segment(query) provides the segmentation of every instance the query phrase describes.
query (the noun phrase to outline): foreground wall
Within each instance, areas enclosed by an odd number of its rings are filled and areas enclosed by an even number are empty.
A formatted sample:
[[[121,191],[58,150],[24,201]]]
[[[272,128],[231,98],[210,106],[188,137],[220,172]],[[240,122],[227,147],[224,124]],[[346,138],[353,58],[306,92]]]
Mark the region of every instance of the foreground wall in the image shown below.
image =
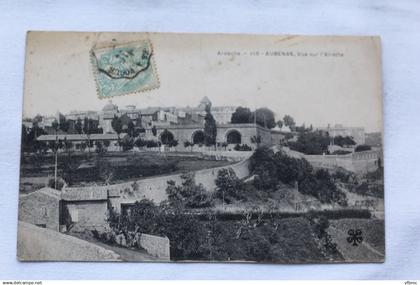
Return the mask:
[[[48,229],[41,228],[24,222],[19,222],[18,227],[18,233],[17,256],[19,260],[24,261],[120,261],[120,256],[114,252],[101,247],[89,242]]]
[[[155,257],[159,258],[159,260],[168,261],[170,260],[170,242],[168,238],[166,237],[162,237],[146,234],[141,234],[140,239],[140,246],[147,251],[147,253]]]
[[[359,174],[363,174],[368,172],[372,172],[378,169],[379,165],[378,160],[378,152],[374,150],[370,151],[357,152],[349,154],[343,155],[308,155],[295,151],[288,149],[290,148],[283,147],[282,150],[290,156],[297,158],[304,158],[313,166],[319,168],[324,168],[331,169],[335,168],[340,167],[345,169]]]

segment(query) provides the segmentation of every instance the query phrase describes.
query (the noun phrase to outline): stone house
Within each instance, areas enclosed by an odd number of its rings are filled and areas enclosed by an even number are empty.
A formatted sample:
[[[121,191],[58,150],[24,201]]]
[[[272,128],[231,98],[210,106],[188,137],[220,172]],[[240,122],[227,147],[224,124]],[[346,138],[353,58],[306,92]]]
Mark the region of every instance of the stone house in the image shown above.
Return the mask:
[[[95,229],[104,227],[107,225],[108,201],[107,189],[96,189],[87,187],[82,189],[82,188],[71,191],[66,191],[64,190],[61,196],[62,200],[62,220],[67,220],[67,230],[78,231],[82,231],[86,229]]]
[[[18,219],[22,221],[42,227],[52,229],[58,231],[60,223],[60,209],[62,208],[61,197],[61,192],[57,190],[50,188],[46,187],[34,192],[28,194],[20,195],[19,200],[19,208]]]

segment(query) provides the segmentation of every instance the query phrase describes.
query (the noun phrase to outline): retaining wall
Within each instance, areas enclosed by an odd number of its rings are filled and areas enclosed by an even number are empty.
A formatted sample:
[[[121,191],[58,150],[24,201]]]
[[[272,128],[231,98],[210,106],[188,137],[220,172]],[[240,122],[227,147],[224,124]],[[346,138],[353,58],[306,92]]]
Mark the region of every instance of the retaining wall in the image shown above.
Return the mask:
[[[290,156],[297,158],[303,158],[307,160],[312,166],[319,168],[324,168],[331,169],[335,168],[340,167],[352,172],[359,173],[364,173],[371,172],[375,171],[378,167],[378,155],[377,151],[369,151],[359,152],[343,155],[308,155],[283,147],[282,150]]]
[[[172,175],[154,177],[138,180],[134,182],[129,182],[110,185],[82,187],[88,191],[108,191],[108,196],[112,207],[119,213],[121,209],[121,204],[130,204],[143,199],[148,199],[152,200],[156,203],[159,203],[167,199],[166,189],[167,187],[167,181],[172,180],[178,185],[182,182],[181,175],[183,174],[174,174]],[[219,170],[225,168],[232,168],[240,179],[249,176],[249,160],[245,159],[235,164],[221,167],[200,170],[193,172],[195,175],[195,180],[197,184],[202,184],[209,191],[214,191],[216,186],[215,181]],[[65,191],[80,191],[81,187],[76,188],[67,187]]]
[[[60,233],[57,231],[41,228],[24,222],[19,222],[18,227],[17,257],[21,261],[121,261],[120,256],[114,252],[80,239]]]
[[[147,251],[147,253],[162,260],[170,261],[170,242],[168,238],[145,234],[141,234],[140,239],[140,246]]]

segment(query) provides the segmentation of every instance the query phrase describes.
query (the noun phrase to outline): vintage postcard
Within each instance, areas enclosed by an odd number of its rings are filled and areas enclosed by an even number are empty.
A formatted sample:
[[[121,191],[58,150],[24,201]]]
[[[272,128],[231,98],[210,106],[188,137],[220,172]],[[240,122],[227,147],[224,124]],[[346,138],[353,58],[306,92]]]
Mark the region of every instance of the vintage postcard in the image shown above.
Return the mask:
[[[20,173],[17,255],[20,261],[100,261],[318,263],[383,262],[385,258],[381,46],[379,37],[309,36],[87,32],[29,32],[27,36]]]

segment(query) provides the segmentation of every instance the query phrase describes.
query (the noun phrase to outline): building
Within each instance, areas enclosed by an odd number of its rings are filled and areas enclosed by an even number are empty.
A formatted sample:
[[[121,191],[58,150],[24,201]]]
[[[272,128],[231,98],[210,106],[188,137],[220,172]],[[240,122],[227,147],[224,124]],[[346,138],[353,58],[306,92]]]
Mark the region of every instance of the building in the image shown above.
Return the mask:
[[[344,137],[348,136],[352,138],[358,145],[365,144],[365,131],[363,127],[345,127],[342,125],[338,124],[332,127],[329,125],[325,128],[321,128],[321,130],[328,132],[329,136],[331,137],[335,137],[340,136]]]
[[[59,213],[62,206],[61,201],[61,192],[57,190],[50,188],[43,188],[39,190],[25,195],[20,195],[19,200],[19,211],[18,216],[19,220],[45,228],[54,229],[52,230],[59,231]]]
[[[108,196],[107,192],[104,188],[100,191],[91,189],[84,189],[77,191],[63,191],[61,196],[62,200],[62,207],[67,211],[62,213],[68,216],[73,231],[82,231],[86,229],[99,229],[107,226]]]
[[[268,129],[256,124],[217,124],[217,132],[216,143],[220,145],[227,144],[226,149],[231,151],[237,144],[242,145],[247,145],[254,149],[259,145],[271,145],[272,143],[271,131]],[[176,139],[179,143],[179,147],[183,147],[183,143],[187,141],[196,145],[204,145],[204,124],[192,124],[188,125],[180,125],[158,126],[156,128],[157,132],[156,136],[147,133],[149,139],[156,139],[161,142],[167,140]],[[170,138],[162,138],[163,133],[166,136],[170,136]]]
[[[118,106],[114,104],[113,105],[111,101],[106,105],[105,105],[101,112],[99,116],[99,124],[103,130],[104,134],[110,133],[114,133],[114,131],[112,127],[112,121],[115,116],[119,116]]]
[[[65,115],[66,120],[70,120],[75,121],[78,119],[79,119],[83,120],[85,117],[89,119],[98,120],[99,120],[99,116],[98,112],[94,111],[71,111],[70,113],[66,114]]]
[[[95,142],[102,142],[103,146],[110,149],[114,149],[115,145],[118,141],[118,139],[122,140],[128,135],[125,133],[120,134],[119,139],[117,134],[112,133],[110,134],[92,134],[89,136],[85,134],[69,134],[47,135],[42,135],[37,138],[38,141],[47,143],[49,142],[62,141],[67,141],[72,142],[71,150],[83,150],[84,148],[82,144],[86,145],[89,140],[91,143],[93,148],[95,148]]]

